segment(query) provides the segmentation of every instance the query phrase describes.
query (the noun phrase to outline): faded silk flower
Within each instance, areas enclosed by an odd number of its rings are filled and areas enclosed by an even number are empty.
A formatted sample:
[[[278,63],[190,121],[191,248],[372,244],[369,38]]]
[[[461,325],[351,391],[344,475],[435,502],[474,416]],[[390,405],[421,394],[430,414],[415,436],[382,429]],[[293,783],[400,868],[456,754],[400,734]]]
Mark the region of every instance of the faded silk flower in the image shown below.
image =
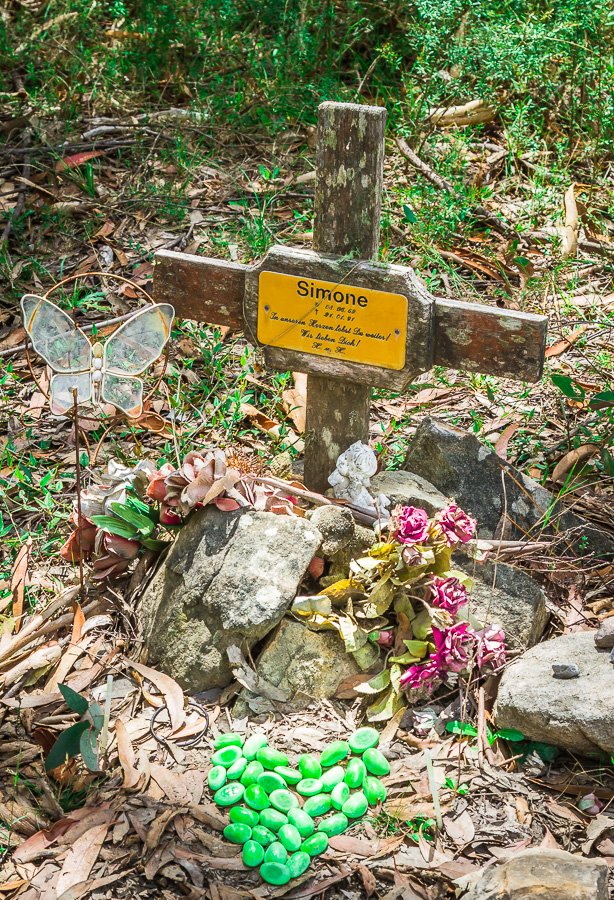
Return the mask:
[[[452,502],[438,514],[437,520],[442,530],[448,547],[451,547],[458,543],[465,543],[471,539],[475,533],[476,525],[476,521],[459,508],[456,503]]]
[[[449,628],[444,632],[433,627],[433,636],[435,645],[437,649],[434,659],[440,672],[440,677],[445,678],[448,671],[458,673],[467,668],[475,640],[475,633],[467,622],[459,622]]]
[[[476,660],[479,668],[487,667],[495,671],[501,668],[505,663],[506,659],[505,636],[503,629],[493,625],[488,625],[482,630],[476,632],[477,643],[477,653]]]
[[[396,527],[395,537],[400,543],[408,545],[420,543],[426,540],[429,534],[428,517],[425,510],[409,506],[410,507],[397,507],[394,512]]]
[[[427,590],[426,600],[434,607],[445,610],[454,616],[461,607],[466,605],[468,601],[466,589],[456,577],[442,578],[436,576]]]
[[[440,680],[441,677],[437,663],[435,659],[431,658],[424,664],[411,666],[401,675],[400,684],[401,689],[408,691],[422,687],[426,687],[429,692],[432,691],[435,682]]]

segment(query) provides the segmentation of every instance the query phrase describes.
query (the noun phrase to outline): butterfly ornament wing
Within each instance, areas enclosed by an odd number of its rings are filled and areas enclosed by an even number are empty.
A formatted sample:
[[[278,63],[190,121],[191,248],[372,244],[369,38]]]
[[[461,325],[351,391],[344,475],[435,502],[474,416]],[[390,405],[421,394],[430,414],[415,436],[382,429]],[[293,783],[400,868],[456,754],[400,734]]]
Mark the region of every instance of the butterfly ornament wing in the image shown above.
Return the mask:
[[[24,317],[24,326],[32,342],[33,348],[45,361],[54,373],[50,385],[50,400],[51,412],[55,415],[64,415],[74,404],[73,389],[77,389],[77,404],[86,403],[91,398],[92,390],[91,382],[92,348],[88,338],[75,324],[69,315],[54,304],[40,296],[29,294],[22,297],[21,304]]]
[[[102,370],[102,400],[114,405],[134,419],[142,413],[143,383],[139,377],[161,354],[170,336],[175,309],[169,304],[159,304],[142,310],[137,313],[117,330],[105,343]]]

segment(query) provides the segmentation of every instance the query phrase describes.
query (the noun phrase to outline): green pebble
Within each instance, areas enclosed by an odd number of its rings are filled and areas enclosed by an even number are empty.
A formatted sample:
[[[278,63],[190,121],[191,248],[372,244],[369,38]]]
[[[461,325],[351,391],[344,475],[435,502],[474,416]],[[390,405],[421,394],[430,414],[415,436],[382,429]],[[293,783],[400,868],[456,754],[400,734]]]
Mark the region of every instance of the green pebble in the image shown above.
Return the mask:
[[[236,823],[232,823],[224,828],[223,833],[226,838],[233,843],[242,844],[251,839],[252,832],[252,828],[246,824]]]
[[[252,828],[258,825],[259,819],[258,813],[256,811],[243,806],[238,806],[232,808],[229,812],[229,817],[232,823],[244,824]]]
[[[258,751],[267,745],[267,738],[261,734],[254,734],[248,738],[243,746],[243,754],[247,760],[254,760]]]
[[[283,753],[274,749],[264,747],[257,751],[256,758],[263,765],[265,769],[269,769],[273,770],[279,766],[288,766],[289,762],[288,757]]]
[[[304,754],[299,757],[298,768],[303,778],[319,778],[322,773],[322,766],[314,756],[310,754]]]
[[[279,766],[274,769],[275,773],[281,776],[288,785],[297,785],[303,776],[300,771],[287,767]]]
[[[290,856],[287,863],[287,866],[293,879],[304,873],[309,866],[311,861],[309,854],[303,851],[298,851]]]
[[[338,812],[322,820],[318,826],[318,832],[322,832],[330,837],[340,834],[348,828],[349,821],[346,815],[342,812]]]
[[[387,775],[390,771],[390,766],[387,760],[380,751],[374,748],[366,750],[363,754],[362,758],[369,773],[376,776],[380,776]]]
[[[300,850],[307,853],[311,856],[315,856],[324,852],[328,846],[328,838],[326,834],[320,831],[319,831],[314,834],[305,840],[301,846]]]
[[[285,864],[288,858],[288,852],[281,842],[275,841],[269,845],[265,852],[265,862]]]
[[[260,874],[264,881],[270,884],[277,885],[284,885],[290,880],[291,876],[290,869],[285,865],[277,863],[265,863],[260,868]]]
[[[342,806],[342,813],[343,813],[350,818],[358,818],[363,816],[367,810],[368,806],[367,799],[363,792],[357,792],[350,797]]]
[[[302,838],[297,828],[290,823],[281,827],[278,836],[280,841],[289,853],[299,850],[302,842]]]
[[[379,740],[379,734],[377,730],[371,727],[363,727],[354,732],[350,737],[348,741],[351,750],[355,753],[361,754],[366,750],[375,747]]]
[[[268,794],[277,789],[286,789],[287,785],[283,778],[275,773],[269,771],[265,771],[257,778],[257,784]]]
[[[233,745],[222,748],[212,755],[211,761],[215,767],[219,765],[229,768],[243,755],[241,748]]]
[[[269,796],[270,802],[275,808],[284,813],[287,813],[289,809],[299,806],[299,801],[297,797],[285,788],[273,791]]]
[[[289,819],[284,813],[272,808],[268,808],[260,812],[259,820],[261,825],[262,825],[271,831],[277,833],[282,826],[288,823]]]
[[[242,858],[244,864],[250,867],[257,867],[263,862],[264,856],[264,850],[260,843],[253,840],[248,840],[243,844]]]
[[[386,798],[387,793],[386,788],[382,782],[377,778],[373,776],[366,776],[363,782],[362,789],[370,805],[375,805],[381,799],[383,802]]]
[[[302,838],[304,838],[313,833],[315,829],[315,825],[311,816],[301,808],[293,808],[288,811],[288,819],[291,824],[295,826]]]
[[[322,793],[308,798],[305,803],[302,809],[312,817],[323,815],[330,811],[332,803],[330,795]]]
[[[239,783],[234,782],[223,786],[214,794],[214,801],[221,806],[229,806],[241,800],[243,797],[245,790],[244,786]]]
[[[257,782],[258,778],[264,771],[264,767],[258,762],[254,760],[254,761],[248,763],[240,779],[242,784],[246,787]]]
[[[243,736],[237,733],[226,733],[218,735],[214,742],[214,749],[217,750],[230,745],[235,746],[242,747],[244,740]]]
[[[263,846],[266,846],[275,840],[275,834],[267,828],[261,825],[256,825],[252,830],[252,839]]]
[[[320,759],[322,767],[329,767],[339,762],[347,757],[350,751],[349,745],[346,741],[338,740],[329,745],[322,753]]]
[[[323,786],[321,781],[316,778],[305,778],[300,781],[296,787],[297,792],[304,796],[311,796],[323,792]]]
[[[227,775],[227,770],[222,766],[214,766],[208,773],[208,787],[215,792],[225,784]]]
[[[233,763],[227,771],[227,775],[229,780],[235,780],[240,779],[248,765],[248,761],[244,757],[240,757],[235,763]]]
[[[335,765],[324,773],[320,778],[323,790],[327,792],[331,791],[337,784],[343,781],[345,773],[344,769],[340,765]]]
[[[353,789],[361,787],[362,784],[367,773],[365,764],[361,759],[353,758],[349,762],[346,771],[344,780],[349,787]]]
[[[335,809],[340,810],[342,809],[343,805],[350,797],[350,791],[349,787],[345,782],[341,782],[334,787],[331,796],[332,805]]]
[[[252,784],[245,789],[244,801],[249,806],[257,810],[262,810],[267,808],[271,805],[268,797],[262,788],[256,784]]]

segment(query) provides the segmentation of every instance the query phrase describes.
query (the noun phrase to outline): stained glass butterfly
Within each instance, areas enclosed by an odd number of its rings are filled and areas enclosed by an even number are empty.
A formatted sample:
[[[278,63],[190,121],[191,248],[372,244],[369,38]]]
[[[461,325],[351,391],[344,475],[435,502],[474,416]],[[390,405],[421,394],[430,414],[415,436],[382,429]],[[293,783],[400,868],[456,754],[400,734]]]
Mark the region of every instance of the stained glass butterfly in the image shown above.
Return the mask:
[[[54,372],[50,386],[50,400],[51,412],[56,415],[65,414],[74,404],[73,390],[77,388],[77,401],[79,405],[91,400],[95,404],[103,402],[112,404],[131,417],[136,418],[142,413],[143,382],[139,377],[161,354],[169,338],[175,309],[169,304],[161,304],[148,307],[137,312],[114,332],[103,345],[99,342],[92,344],[68,314],[45,298],[28,293],[21,300],[25,328],[31,339],[33,347]]]

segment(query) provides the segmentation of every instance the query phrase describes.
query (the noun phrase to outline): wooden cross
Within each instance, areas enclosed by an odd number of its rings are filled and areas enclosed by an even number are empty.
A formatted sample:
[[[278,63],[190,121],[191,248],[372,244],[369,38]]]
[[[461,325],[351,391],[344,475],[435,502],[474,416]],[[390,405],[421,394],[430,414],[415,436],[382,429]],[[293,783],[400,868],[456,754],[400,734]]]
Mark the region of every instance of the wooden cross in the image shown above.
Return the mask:
[[[378,263],[386,115],[385,108],[325,101],[319,108],[313,251],[275,245],[257,265],[246,265],[163,250],[155,254],[153,292],[155,301],[173,303],[178,317],[244,330],[249,342],[264,348],[266,364],[273,369],[308,373],[305,444],[305,483],[310,489],[324,491],[338,455],[355,441],[368,441],[371,388],[376,387],[403,392],[418,375],[437,365],[530,381],[541,378],[547,326],[547,317],[430,296],[409,267]]]

